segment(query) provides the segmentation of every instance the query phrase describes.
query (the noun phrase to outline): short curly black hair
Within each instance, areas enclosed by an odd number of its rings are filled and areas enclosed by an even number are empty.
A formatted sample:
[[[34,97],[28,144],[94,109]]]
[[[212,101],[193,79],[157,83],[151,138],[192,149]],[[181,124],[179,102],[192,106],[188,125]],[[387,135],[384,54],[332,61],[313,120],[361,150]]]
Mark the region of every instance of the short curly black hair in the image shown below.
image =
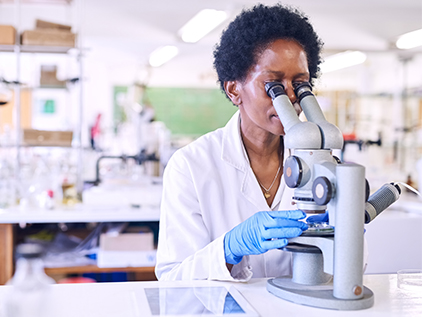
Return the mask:
[[[217,44],[214,50],[214,68],[216,69],[221,89],[225,92],[224,87],[224,82],[236,80],[245,80],[248,72],[256,63],[259,56],[271,43],[278,39],[291,39],[297,41],[305,50],[307,57],[311,85],[318,76],[321,59],[321,52],[323,43],[314,30],[307,17],[297,9],[279,4],[272,6],[268,6],[260,4],[248,10],[243,10],[229,25],[223,32],[219,44]]]

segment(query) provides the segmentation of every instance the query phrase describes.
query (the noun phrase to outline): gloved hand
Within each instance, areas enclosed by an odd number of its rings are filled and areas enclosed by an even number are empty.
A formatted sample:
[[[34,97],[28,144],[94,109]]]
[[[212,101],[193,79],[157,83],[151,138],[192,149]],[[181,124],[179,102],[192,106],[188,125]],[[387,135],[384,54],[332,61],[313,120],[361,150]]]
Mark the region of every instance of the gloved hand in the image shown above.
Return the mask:
[[[306,220],[307,223],[325,222],[327,222],[329,221],[329,215],[327,210],[326,212],[322,214],[312,215],[314,216],[309,216]]]
[[[228,264],[238,264],[244,255],[261,254],[266,252],[271,249],[282,248],[288,244],[288,238],[299,236],[302,232],[308,228],[305,222],[296,221],[305,218],[306,214],[302,211],[298,210],[293,210],[289,211],[277,211],[269,212],[263,211],[255,214],[235,227],[225,235],[224,242],[225,259]]]

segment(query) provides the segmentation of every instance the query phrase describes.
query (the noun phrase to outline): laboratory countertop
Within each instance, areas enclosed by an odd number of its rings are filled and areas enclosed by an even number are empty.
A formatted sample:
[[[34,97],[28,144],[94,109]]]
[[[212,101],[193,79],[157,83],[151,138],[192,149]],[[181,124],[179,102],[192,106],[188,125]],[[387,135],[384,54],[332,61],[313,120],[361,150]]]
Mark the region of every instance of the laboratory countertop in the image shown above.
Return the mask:
[[[422,214],[422,197],[420,197],[414,194],[415,193],[411,193],[403,192],[400,197],[389,209],[405,211],[406,212],[417,213]]]
[[[159,201],[161,193],[161,185],[150,187],[148,192],[144,191],[143,195],[140,199],[138,189],[124,191],[120,191],[100,189],[93,190],[86,197],[91,203],[85,204],[78,204],[72,207],[60,206],[51,210],[39,209],[23,209],[16,207],[5,209],[0,209],[0,224],[50,223],[69,222],[114,222],[159,221],[160,216]],[[406,194],[387,210],[390,210],[401,218],[422,217],[422,200],[412,194]],[[133,204],[120,205],[112,205],[116,201],[130,201],[135,200]],[[129,206],[134,205],[139,206],[139,208]],[[124,197],[122,193],[127,193]],[[97,204],[100,200],[101,204]]]
[[[41,209],[23,210],[18,208],[0,209],[0,223],[7,224],[44,223],[59,223],[64,222],[68,223],[83,222],[126,222],[159,221],[160,213],[159,206],[141,206],[138,208],[122,207],[88,206],[82,204],[71,207],[61,207],[50,210]]]
[[[88,316],[118,316],[133,317],[158,315],[167,316],[163,312],[175,311],[176,306],[182,307],[187,311],[194,305],[198,304],[199,295],[197,291],[199,288],[222,287],[230,291],[234,286],[234,294],[240,294],[240,302],[252,309],[256,314],[239,314],[235,316],[261,316],[265,317],[278,316],[361,316],[422,316],[422,290],[411,291],[398,288],[396,274],[383,275],[364,275],[364,284],[374,292],[375,302],[371,308],[355,311],[340,311],[321,309],[295,304],[276,297],[266,290],[267,279],[253,279],[246,283],[236,283],[212,281],[145,282],[103,283],[81,284],[67,284],[53,285],[50,301],[52,311],[55,311],[54,316],[77,316],[81,317]],[[181,292],[176,299],[171,299],[168,292],[161,292],[162,289],[194,288],[190,296],[181,296]],[[206,306],[215,301],[216,293],[208,290],[208,294],[215,294],[204,301],[203,295],[200,300]],[[155,294],[155,301],[158,297],[158,309],[150,311],[151,294]],[[4,299],[9,286],[0,286],[0,303]],[[184,312],[176,316],[199,316],[203,314],[188,314]],[[209,311],[207,315],[213,315]]]
[[[159,221],[160,215],[160,204],[162,189],[162,183],[154,183],[152,182],[128,186],[123,184],[117,185],[104,184],[100,186],[96,186],[84,191],[82,195],[83,203],[76,204],[72,206],[59,205],[50,210],[43,209],[27,206],[25,207],[17,206],[5,209],[0,209],[0,224],[52,223],[57,223],[64,222],[68,223],[83,222],[130,222],[153,221]]]

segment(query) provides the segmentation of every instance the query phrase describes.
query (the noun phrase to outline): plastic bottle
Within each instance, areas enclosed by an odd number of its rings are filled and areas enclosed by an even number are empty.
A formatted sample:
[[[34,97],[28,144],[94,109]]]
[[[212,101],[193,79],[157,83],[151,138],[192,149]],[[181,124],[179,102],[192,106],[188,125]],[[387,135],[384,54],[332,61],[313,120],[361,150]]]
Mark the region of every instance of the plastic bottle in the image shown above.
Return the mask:
[[[37,244],[21,244],[16,249],[17,260],[15,274],[7,284],[11,286],[10,290],[7,295],[5,303],[5,317],[41,317],[52,316],[51,306],[52,302],[48,299],[51,295],[50,285],[56,283],[53,279],[47,276],[44,271],[43,262],[41,258],[43,253],[43,247]]]

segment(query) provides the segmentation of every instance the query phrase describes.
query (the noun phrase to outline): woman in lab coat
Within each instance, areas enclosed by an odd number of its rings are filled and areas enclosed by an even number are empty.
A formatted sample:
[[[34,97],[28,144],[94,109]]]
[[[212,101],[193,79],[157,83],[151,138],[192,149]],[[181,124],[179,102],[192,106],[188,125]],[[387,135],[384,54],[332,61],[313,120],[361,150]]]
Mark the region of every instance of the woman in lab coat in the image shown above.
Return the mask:
[[[299,235],[308,228],[302,220],[306,215],[291,206],[292,190],[287,188],[283,176],[283,160],[287,156],[283,145],[283,127],[264,87],[267,82],[277,81],[282,83],[289,98],[299,114],[301,110],[294,92],[295,85],[305,82],[312,82],[317,76],[322,44],[306,17],[296,10],[279,5],[270,7],[259,5],[241,13],[222,34],[221,40],[214,52],[214,63],[222,90],[239,110],[229,121],[225,127],[204,135],[175,153],[170,160],[165,170],[156,269],[158,280],[205,279],[239,281],[246,281],[253,277],[283,276],[290,273],[291,254],[280,249],[288,243],[288,239]]]

